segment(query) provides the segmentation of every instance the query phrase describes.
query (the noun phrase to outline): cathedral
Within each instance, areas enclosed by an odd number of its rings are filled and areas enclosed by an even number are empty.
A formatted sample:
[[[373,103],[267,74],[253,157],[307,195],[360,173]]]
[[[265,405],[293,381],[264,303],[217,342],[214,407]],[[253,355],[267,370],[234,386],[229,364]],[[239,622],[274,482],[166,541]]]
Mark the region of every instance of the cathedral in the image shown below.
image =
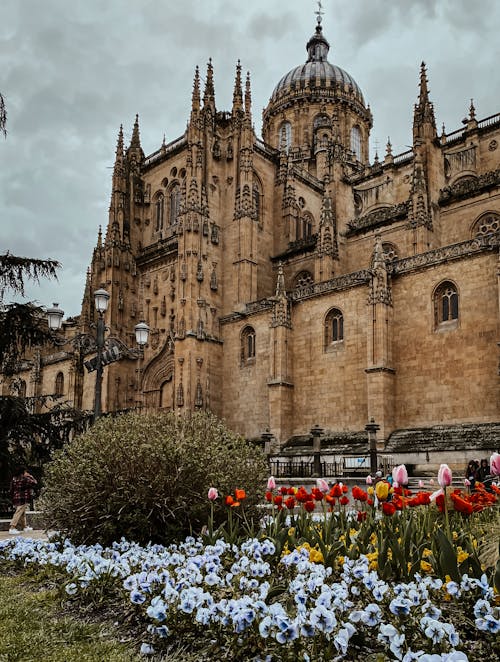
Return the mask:
[[[196,67],[186,132],[147,156],[141,146],[139,121],[136,117],[130,144],[125,146],[121,127],[118,134],[107,228],[98,235],[87,277],[80,316],[63,321],[62,339],[91,333],[96,320],[93,291],[104,288],[110,295],[105,332],[133,349],[135,324],[144,320],[151,330],[143,353],[126,353],[105,368],[102,389],[103,412],[139,409],[143,412],[211,410],[244,437],[257,440],[266,430],[275,450],[284,448],[319,424],[326,439],[356,440],[371,420],[378,426],[379,448],[431,443],[467,443],[469,432],[495,450],[500,434],[499,342],[500,338],[500,114],[479,120],[473,104],[458,131],[438,131],[424,63],[415,74],[412,149],[394,155],[389,141],[384,154],[369,163],[369,138],[373,117],[362,91],[352,76],[333,62],[320,15],[306,46],[305,61],[284,74],[272,92],[262,118],[262,138],[254,133],[250,75],[236,65],[232,109],[217,109],[213,65],[209,60],[203,86]],[[83,367],[92,354],[76,344],[38,350],[20,373],[28,395],[54,393],[81,409],[92,410],[96,375]]]

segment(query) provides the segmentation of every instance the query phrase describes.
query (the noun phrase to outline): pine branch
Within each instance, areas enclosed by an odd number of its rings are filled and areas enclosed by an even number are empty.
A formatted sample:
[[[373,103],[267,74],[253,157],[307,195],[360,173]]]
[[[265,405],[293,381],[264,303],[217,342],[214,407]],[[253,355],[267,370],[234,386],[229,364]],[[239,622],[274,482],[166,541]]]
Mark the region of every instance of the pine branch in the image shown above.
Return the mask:
[[[7,114],[4,97],[0,93],[0,133],[4,133],[3,134],[5,138],[7,134],[6,126],[7,122]]]
[[[36,306],[31,303],[25,304],[10,304],[3,307],[0,311],[0,369],[7,374],[14,374],[18,368],[18,362],[23,356],[27,349],[50,341],[52,337],[47,324],[45,314],[42,308]]]
[[[0,256],[0,300],[3,299],[4,292],[7,288],[11,289],[22,296],[24,295],[25,280],[28,279],[38,283],[41,278],[57,278],[56,270],[60,267],[59,261],[51,260],[45,260],[15,256],[8,252]]]

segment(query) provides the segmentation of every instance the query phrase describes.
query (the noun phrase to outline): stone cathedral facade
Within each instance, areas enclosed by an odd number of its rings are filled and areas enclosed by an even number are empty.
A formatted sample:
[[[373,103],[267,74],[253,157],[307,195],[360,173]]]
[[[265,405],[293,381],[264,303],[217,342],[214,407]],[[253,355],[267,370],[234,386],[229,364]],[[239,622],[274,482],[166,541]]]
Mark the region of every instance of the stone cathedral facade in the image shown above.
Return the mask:
[[[424,63],[421,67],[413,115],[412,148],[394,155],[388,142],[385,155],[369,161],[369,136],[374,118],[353,76],[330,61],[329,45],[319,20],[306,46],[307,59],[279,80],[263,113],[262,139],[254,135],[250,77],[236,67],[232,108],[228,112],[217,109],[212,62],[208,64],[203,87],[196,68],[187,132],[148,156],[142,151],[138,118],[127,146],[119,129],[107,229],[98,236],[87,277],[81,316],[64,322],[65,337],[89,331],[95,318],[92,292],[103,287],[112,295],[106,319],[110,334],[133,346],[133,325],[144,319],[152,330],[141,362],[127,358],[105,367],[102,410],[176,411],[211,410],[244,436],[255,440],[268,428],[276,449],[304,435],[317,423],[333,439],[357,439],[371,418],[381,427],[377,438],[389,448],[399,439],[431,439],[436,430],[451,431],[447,443],[469,429],[498,446],[500,414],[499,342],[500,338],[500,114],[479,121],[473,105],[458,131],[438,131]],[[23,367],[28,393],[55,393],[84,409],[92,409],[95,373],[84,372],[81,351],[45,349]]]

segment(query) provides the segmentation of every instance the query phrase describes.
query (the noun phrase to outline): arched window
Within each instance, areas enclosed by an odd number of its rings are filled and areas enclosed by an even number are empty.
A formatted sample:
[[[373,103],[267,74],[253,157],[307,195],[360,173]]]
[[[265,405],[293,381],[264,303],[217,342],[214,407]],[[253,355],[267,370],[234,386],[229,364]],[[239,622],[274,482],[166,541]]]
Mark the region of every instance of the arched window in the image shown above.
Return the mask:
[[[178,217],[180,205],[181,192],[179,183],[175,182],[170,188],[169,197],[169,225],[173,226],[177,224]]]
[[[344,339],[344,325],[342,312],[336,308],[332,308],[327,314],[325,318],[324,336],[325,344],[325,349],[329,349],[336,343],[342,342]]]
[[[283,122],[280,126],[279,130],[278,139],[278,146],[280,150],[283,149],[287,151],[290,149],[292,141],[292,130],[290,122]]]
[[[500,231],[500,215],[493,212],[489,212],[483,215],[473,224],[473,237],[486,236],[499,233]]]
[[[158,193],[155,197],[154,207],[155,221],[155,231],[157,232],[163,229],[164,221],[164,197],[163,193]]]
[[[351,132],[350,140],[351,144],[351,150],[354,154],[357,160],[361,162],[361,132],[359,126],[355,125],[357,126],[352,127]]]
[[[310,213],[306,212],[301,217],[297,217],[296,226],[296,240],[306,239],[312,235],[313,225],[313,218]]]
[[[453,282],[445,281],[436,288],[434,295],[434,308],[435,324],[436,328],[444,326],[449,326],[457,322],[459,315],[459,300],[457,288]]]
[[[56,397],[61,397],[64,393],[64,376],[62,372],[58,372],[56,377],[55,384],[55,393]]]
[[[252,326],[248,326],[243,329],[241,336],[241,361],[242,365],[251,362],[255,361],[256,351],[256,336],[255,331]]]
[[[18,395],[21,399],[26,397],[27,387],[26,381],[21,379],[18,384]]]

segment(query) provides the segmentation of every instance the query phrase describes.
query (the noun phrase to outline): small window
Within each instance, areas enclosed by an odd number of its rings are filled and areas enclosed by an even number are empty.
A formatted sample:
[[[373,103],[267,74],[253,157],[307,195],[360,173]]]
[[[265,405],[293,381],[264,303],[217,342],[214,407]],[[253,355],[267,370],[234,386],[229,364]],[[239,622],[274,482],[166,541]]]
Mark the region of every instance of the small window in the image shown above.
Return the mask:
[[[59,372],[56,377],[55,384],[55,393],[56,397],[62,397],[64,393],[64,376],[62,372]]]
[[[342,312],[338,309],[334,308],[329,311],[325,319],[325,349],[329,349],[335,343],[341,343],[344,339],[344,325]]]
[[[473,237],[478,237],[491,235],[500,233],[500,215],[493,213],[486,213],[481,216],[474,224],[473,229]]]
[[[163,229],[164,221],[164,196],[162,193],[158,193],[155,199],[155,231],[157,232]]]
[[[176,183],[171,186],[169,197],[169,225],[173,226],[177,224],[178,217],[180,205],[180,200],[181,194],[180,185]]]
[[[457,288],[452,282],[447,281],[440,284],[435,291],[434,298],[434,306],[435,324],[436,328],[443,326],[448,326],[457,322],[459,314],[459,300]]]
[[[283,149],[287,151],[290,149],[292,141],[292,131],[290,122],[283,122],[280,126],[279,130],[278,141],[278,146],[281,151]]]
[[[359,126],[354,126],[351,130],[351,150],[354,154],[357,160],[361,162],[361,132]]]
[[[305,270],[298,273],[294,280],[294,288],[302,287],[313,284],[314,280],[312,274],[308,271]]]
[[[18,384],[18,395],[21,399],[26,397],[27,387],[26,381],[21,379]]]
[[[248,326],[243,329],[241,336],[241,361],[242,365],[246,364],[255,360],[256,350],[256,336],[255,331],[252,327]]]

